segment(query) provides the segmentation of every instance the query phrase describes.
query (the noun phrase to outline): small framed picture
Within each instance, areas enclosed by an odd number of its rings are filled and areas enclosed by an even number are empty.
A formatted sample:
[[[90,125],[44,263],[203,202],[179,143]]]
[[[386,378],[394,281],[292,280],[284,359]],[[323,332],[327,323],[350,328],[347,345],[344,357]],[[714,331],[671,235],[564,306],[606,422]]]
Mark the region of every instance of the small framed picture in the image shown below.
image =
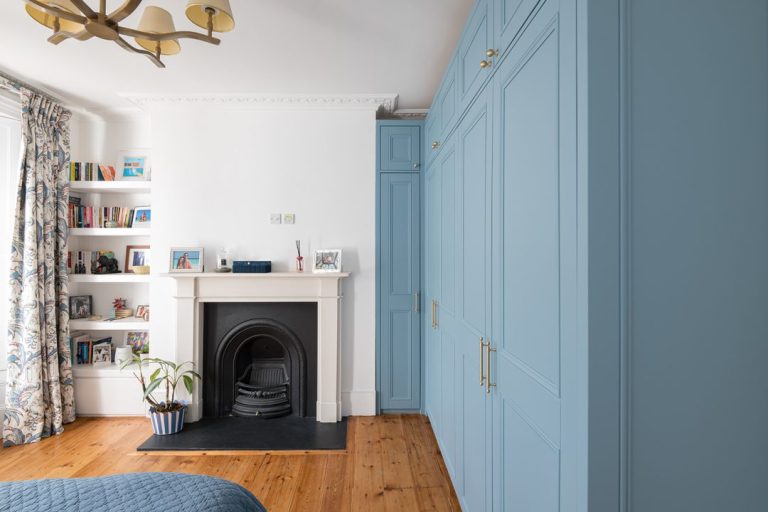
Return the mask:
[[[94,365],[103,364],[101,365],[111,364],[111,359],[112,349],[111,344],[102,344],[98,345],[94,345],[93,348],[93,361],[92,361]]]
[[[136,207],[134,211],[131,227],[136,228],[147,228],[151,227],[151,206],[143,206],[141,207]]]
[[[130,346],[134,354],[149,354],[149,331],[127,331],[125,337],[125,346]]]
[[[315,251],[315,255],[313,271],[317,273],[328,273],[341,272],[342,266],[342,251],[339,249],[323,249]]]
[[[130,245],[126,247],[125,270],[126,273],[135,273],[134,267],[141,266],[148,266],[150,261],[150,245]]]
[[[92,296],[88,295],[81,296],[70,296],[69,301],[70,315],[70,319],[82,319],[90,317],[92,313]]]
[[[134,181],[146,181],[150,180],[151,170],[149,152],[148,150],[136,149],[138,150],[124,150],[119,153],[117,176],[117,180]]]
[[[149,315],[150,309],[149,305],[139,305],[136,309],[135,316],[136,318],[140,318],[146,321],[149,321]]]
[[[199,247],[172,247],[170,251],[170,272],[203,272],[203,256],[204,258],[203,248]]]

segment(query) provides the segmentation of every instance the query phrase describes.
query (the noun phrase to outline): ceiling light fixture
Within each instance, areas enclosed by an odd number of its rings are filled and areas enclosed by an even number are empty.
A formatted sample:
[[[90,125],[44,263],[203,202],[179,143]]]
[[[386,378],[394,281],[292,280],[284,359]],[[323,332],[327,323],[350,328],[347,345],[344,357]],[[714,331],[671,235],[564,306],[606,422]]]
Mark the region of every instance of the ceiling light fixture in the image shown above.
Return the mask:
[[[26,11],[35,21],[53,30],[53,34],[47,40],[53,44],[58,44],[66,39],[87,40],[94,36],[102,39],[114,41],[127,51],[144,55],[159,67],[165,68],[160,56],[178,54],[181,49],[178,39],[192,39],[218,45],[220,40],[212,36],[213,32],[226,32],[232,30],[235,25],[229,0],[189,0],[185,13],[191,22],[207,30],[207,34],[188,31],[176,31],[172,16],[167,10],[154,6],[147,6],[143,12],[137,30],[121,26],[118,24],[134,12],[143,0],[124,0],[121,6],[109,13],[106,12],[106,0],[100,0],[99,10],[95,11],[83,0],[24,0],[26,4]],[[123,36],[133,37],[140,48],[131,45]]]

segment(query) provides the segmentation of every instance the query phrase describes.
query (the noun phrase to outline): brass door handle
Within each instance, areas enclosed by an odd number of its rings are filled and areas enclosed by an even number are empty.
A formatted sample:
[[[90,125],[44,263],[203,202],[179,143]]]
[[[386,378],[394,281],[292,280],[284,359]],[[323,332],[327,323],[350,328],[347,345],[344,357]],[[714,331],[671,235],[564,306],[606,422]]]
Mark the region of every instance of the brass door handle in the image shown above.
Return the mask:
[[[496,349],[492,347],[489,341],[486,346],[488,351],[486,363],[487,364],[486,369],[486,393],[489,394],[492,387],[496,387],[496,383],[491,383],[491,353],[495,353]]]
[[[418,314],[420,313],[420,292],[417,292],[413,294],[413,302],[414,300],[413,306],[414,312]]]
[[[485,53],[487,57],[492,58],[497,57],[499,54],[499,50],[497,49],[487,49]]]
[[[487,60],[481,60],[479,66],[480,64],[480,68],[487,68],[491,66],[492,65],[491,61]]]
[[[482,388],[486,381],[486,377],[484,373],[484,366],[483,362],[484,358],[484,348],[490,344],[485,342],[483,337],[480,337],[479,341],[480,345],[480,384]]]
[[[438,141],[434,141],[431,143],[431,147],[433,150],[438,148],[440,144]]]
[[[437,301],[433,301],[433,328],[436,329],[439,327],[439,321],[437,315],[438,307],[438,303]]]
[[[431,302],[431,325],[432,329],[436,329],[435,318],[435,306],[436,304],[434,298]]]

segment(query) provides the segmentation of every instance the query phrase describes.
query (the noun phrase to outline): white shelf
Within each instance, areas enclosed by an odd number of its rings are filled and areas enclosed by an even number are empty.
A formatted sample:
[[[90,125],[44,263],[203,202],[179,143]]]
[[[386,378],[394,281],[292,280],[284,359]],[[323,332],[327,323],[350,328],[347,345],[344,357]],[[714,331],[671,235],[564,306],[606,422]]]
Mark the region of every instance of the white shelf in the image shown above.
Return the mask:
[[[96,378],[113,377],[135,379],[129,367],[122,371],[117,364],[101,365],[83,365],[73,364],[73,373],[76,378]]]
[[[146,331],[150,330],[150,322],[133,318],[110,321],[103,320],[93,321],[86,319],[78,319],[70,320],[70,330],[89,330],[126,331],[132,330],[141,331]]]
[[[150,282],[150,275],[146,274],[119,273],[117,274],[107,274],[103,275],[95,274],[69,274],[69,283],[146,283]]]
[[[135,237],[150,236],[150,228],[69,228],[69,236],[91,236],[114,237]]]
[[[151,190],[151,182],[147,181],[76,181],[70,183],[70,190],[74,192],[109,193],[149,193]]]

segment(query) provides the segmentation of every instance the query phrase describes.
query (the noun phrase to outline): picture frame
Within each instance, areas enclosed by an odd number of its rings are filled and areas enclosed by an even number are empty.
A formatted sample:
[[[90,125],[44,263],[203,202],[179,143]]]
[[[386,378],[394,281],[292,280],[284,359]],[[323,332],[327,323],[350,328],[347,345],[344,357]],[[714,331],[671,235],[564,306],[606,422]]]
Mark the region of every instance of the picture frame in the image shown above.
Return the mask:
[[[136,309],[135,316],[136,318],[140,318],[146,321],[149,321],[150,310],[150,306],[148,305],[138,305]]]
[[[149,149],[134,149],[132,150],[123,150],[119,152],[118,157],[116,181],[150,181],[151,175],[151,162]]]
[[[108,365],[112,363],[112,348],[111,344],[102,343],[93,346],[92,364],[97,365]]]
[[[133,228],[151,228],[151,218],[152,210],[151,206],[139,206],[134,208],[134,212],[132,221],[131,226]]]
[[[149,331],[127,331],[125,335],[125,341],[124,345],[131,347],[134,354],[149,354]]]
[[[133,268],[136,266],[145,266],[149,265],[150,257],[150,245],[128,245],[126,248],[126,253],[124,269],[125,273],[135,273]]]
[[[170,251],[169,272],[174,273],[188,273],[203,272],[204,266],[204,249],[201,247],[171,247]]]
[[[315,251],[315,256],[313,262],[313,273],[338,273],[342,271],[342,249],[321,249]]]
[[[69,307],[70,319],[82,319],[89,318],[92,314],[92,295],[80,295],[78,296],[70,296],[69,301]]]

